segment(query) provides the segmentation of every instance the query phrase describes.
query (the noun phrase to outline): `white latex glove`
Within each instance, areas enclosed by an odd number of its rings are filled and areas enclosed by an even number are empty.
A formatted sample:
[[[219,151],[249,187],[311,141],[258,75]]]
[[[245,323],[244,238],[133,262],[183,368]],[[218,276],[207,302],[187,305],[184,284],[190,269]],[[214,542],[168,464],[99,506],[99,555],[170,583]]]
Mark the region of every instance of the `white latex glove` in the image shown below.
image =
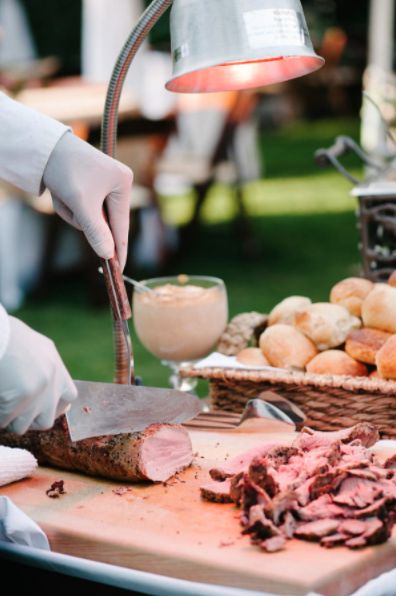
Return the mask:
[[[133,177],[132,171],[128,167],[104,154],[87,143],[81,140],[70,132],[66,132],[57,143],[49,158],[43,177],[43,183],[50,190],[56,212],[68,223],[74,227],[83,231],[93,249],[100,257],[108,259],[113,256],[115,247],[122,270],[124,268],[127,256],[130,204],[130,193]],[[109,219],[110,229],[105,220],[103,214],[103,205],[105,201]]]
[[[63,413],[71,402],[77,397],[77,390],[52,341],[46,337],[36,332],[19,320],[10,316],[9,321],[10,331],[8,344],[4,354],[0,360],[0,428],[5,428],[11,432],[22,434],[28,429],[37,430],[43,430],[52,426],[56,417]]]

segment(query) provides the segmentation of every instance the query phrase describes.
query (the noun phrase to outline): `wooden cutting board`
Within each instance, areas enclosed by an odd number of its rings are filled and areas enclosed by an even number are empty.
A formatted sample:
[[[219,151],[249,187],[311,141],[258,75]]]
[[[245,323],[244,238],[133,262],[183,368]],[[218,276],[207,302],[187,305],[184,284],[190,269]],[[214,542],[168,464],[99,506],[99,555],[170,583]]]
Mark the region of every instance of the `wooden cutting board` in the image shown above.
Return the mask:
[[[313,591],[329,596],[346,596],[372,578],[396,565],[396,532],[386,544],[354,551],[341,547],[327,550],[316,544],[294,540],[289,541],[285,550],[270,555],[249,544],[249,537],[241,537],[237,510],[234,506],[209,503],[200,499],[199,486],[208,479],[208,468],[264,441],[291,440],[292,434],[225,431],[192,431],[191,435],[196,455],[193,466],[165,485],[127,485],[131,490],[121,495],[114,492],[120,484],[41,467],[32,477],[0,489],[0,494],[7,495],[42,527],[49,539],[54,551],[131,568],[189,580],[278,593],[298,595]],[[55,500],[46,496],[46,491],[54,481],[64,479],[66,494]]]

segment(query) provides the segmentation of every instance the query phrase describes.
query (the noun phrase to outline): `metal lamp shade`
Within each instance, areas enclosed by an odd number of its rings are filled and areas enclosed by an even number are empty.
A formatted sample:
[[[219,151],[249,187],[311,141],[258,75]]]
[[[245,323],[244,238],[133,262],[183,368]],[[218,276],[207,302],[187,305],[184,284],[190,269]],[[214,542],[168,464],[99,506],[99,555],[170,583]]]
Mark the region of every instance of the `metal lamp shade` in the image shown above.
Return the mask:
[[[174,0],[171,13],[171,31],[173,66],[173,76],[166,86],[171,91],[188,93],[225,91],[264,86],[292,79],[315,71],[324,64],[324,60],[314,53],[300,0]]]

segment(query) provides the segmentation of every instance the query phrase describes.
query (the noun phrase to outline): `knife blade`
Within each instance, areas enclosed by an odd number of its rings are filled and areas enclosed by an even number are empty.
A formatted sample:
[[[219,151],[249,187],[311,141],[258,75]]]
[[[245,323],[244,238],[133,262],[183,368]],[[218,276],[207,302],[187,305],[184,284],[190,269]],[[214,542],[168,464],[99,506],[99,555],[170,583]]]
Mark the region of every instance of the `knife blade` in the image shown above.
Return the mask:
[[[70,437],[74,441],[97,436],[141,431],[151,424],[156,423],[181,423],[194,417],[203,409],[199,398],[191,394],[172,389],[82,381],[74,381],[78,391],[78,396],[66,413]]]

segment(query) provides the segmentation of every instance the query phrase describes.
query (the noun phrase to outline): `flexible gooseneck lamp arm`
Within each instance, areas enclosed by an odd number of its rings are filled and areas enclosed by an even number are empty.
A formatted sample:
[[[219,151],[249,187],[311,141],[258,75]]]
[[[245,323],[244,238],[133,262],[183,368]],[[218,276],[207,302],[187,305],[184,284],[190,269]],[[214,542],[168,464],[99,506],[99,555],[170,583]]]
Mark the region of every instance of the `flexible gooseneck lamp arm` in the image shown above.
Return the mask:
[[[154,0],[142,15],[123,47],[115,65],[108,87],[102,124],[101,151],[114,158],[116,147],[119,103],[123,85],[131,63],[145,38],[155,24],[171,4],[173,0]],[[117,259],[112,259],[103,263],[103,270],[108,294],[113,313],[113,333],[115,353],[115,382],[122,384],[134,383],[134,368],[132,344],[128,327],[128,320],[131,316],[128,297]]]

